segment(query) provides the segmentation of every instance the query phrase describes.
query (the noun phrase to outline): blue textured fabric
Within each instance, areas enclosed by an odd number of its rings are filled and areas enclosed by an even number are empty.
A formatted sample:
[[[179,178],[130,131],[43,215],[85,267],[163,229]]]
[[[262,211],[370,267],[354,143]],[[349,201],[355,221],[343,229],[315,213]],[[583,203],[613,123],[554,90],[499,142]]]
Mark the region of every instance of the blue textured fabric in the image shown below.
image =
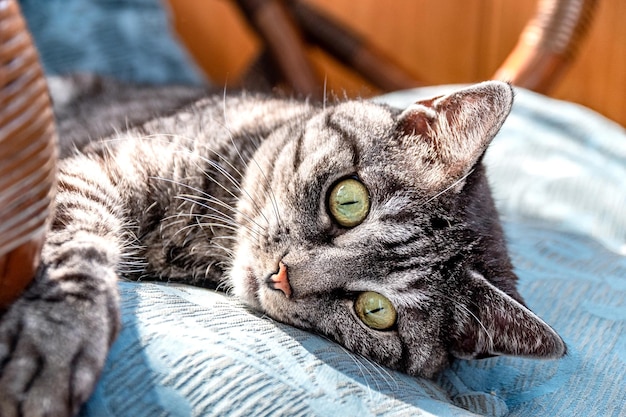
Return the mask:
[[[129,81],[145,83],[183,83],[198,84],[204,81],[190,59],[169,28],[168,16],[161,0],[18,0],[40,54],[45,71],[49,74],[64,74],[70,72],[87,72],[110,76]]]
[[[626,217],[626,131],[585,108],[519,90],[512,114],[486,155],[489,176],[504,223],[514,264],[520,277],[520,291],[531,308],[559,331],[568,345],[569,353],[564,359],[545,361],[505,357],[457,362],[433,381],[410,377],[356,357],[330,341],[259,316],[223,294],[195,288],[150,284],[121,283],[124,328],[113,348],[97,390],[82,412],[83,417],[227,415],[352,416],[626,416],[624,401],[626,382]],[[386,101],[402,107],[418,98],[450,90],[450,86],[404,92],[384,97]]]

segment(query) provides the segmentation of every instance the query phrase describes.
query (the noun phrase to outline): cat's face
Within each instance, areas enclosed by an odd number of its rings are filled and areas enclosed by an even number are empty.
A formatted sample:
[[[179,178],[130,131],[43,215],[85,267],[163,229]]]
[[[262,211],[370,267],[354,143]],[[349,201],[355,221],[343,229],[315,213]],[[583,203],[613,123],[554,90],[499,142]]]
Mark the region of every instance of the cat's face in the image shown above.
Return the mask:
[[[559,357],[566,349],[557,334],[521,304],[499,225],[479,159],[509,113],[513,97],[510,86],[492,81],[443,97],[418,102],[402,112],[368,102],[344,102],[275,132],[261,147],[245,173],[243,196],[238,207],[240,228],[231,278],[234,293],[258,310],[279,321],[329,336],[349,349],[391,367],[416,375],[431,376],[447,364],[451,355],[468,358],[494,354]]]

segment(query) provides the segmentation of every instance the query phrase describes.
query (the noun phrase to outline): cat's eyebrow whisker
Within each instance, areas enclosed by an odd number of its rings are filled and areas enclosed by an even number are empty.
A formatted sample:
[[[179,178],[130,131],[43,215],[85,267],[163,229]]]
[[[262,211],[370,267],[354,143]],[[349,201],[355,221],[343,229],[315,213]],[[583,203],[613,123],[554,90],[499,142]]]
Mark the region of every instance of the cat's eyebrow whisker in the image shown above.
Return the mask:
[[[392,391],[396,391],[400,389],[398,382],[393,376],[388,369],[374,361],[364,357],[371,366],[376,370],[378,375],[387,383],[388,388]],[[393,387],[389,382],[390,379],[395,383]]]
[[[356,366],[360,373],[367,387],[368,392],[371,400],[371,394],[372,390],[369,383],[369,379],[374,379],[376,378],[371,378],[373,376],[371,372],[366,365],[362,363],[361,359],[367,359],[362,356],[358,355],[342,346],[343,345],[338,345],[343,352],[349,357]],[[376,382],[377,388],[376,386],[377,390],[380,390],[378,385]],[[369,376],[370,378],[366,377],[366,371]]]
[[[438,198],[439,197],[452,189],[457,185],[462,182],[470,175],[473,173],[474,169],[472,169],[462,177],[460,178],[442,191],[438,193],[421,204],[421,206],[423,206]]]
[[[385,368],[374,361],[362,355],[351,352],[344,348],[344,350],[352,357],[355,364],[361,369],[367,371],[367,373],[375,383],[377,392],[382,391],[379,382],[380,379],[385,382],[390,391],[396,391],[399,389],[399,385],[397,381],[389,371]],[[368,383],[368,389],[371,390],[371,389]],[[390,380],[395,384],[391,384]]]

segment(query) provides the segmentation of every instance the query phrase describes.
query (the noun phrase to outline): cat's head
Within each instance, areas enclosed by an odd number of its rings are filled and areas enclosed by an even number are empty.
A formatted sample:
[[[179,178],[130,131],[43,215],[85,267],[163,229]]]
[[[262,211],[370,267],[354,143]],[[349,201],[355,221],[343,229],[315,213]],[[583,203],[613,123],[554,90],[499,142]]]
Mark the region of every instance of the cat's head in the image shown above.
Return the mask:
[[[278,129],[266,140],[249,165],[239,209],[240,230],[231,277],[234,293],[258,310],[279,321],[328,336],[352,350],[385,365],[414,375],[431,376],[446,365],[451,357],[472,358],[502,354],[549,358],[561,357],[566,349],[558,334],[524,306],[515,288],[516,279],[506,251],[505,243],[481,162],[483,153],[511,110],[513,91],[507,83],[487,82],[442,97],[419,101],[403,111],[370,102],[347,102],[323,109]]]

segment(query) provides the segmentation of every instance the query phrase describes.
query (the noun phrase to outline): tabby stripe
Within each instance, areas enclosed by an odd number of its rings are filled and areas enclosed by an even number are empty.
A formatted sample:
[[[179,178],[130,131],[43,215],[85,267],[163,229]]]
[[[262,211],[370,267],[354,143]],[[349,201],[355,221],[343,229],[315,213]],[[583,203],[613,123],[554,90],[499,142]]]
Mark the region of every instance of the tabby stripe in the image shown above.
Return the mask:
[[[17,345],[23,330],[24,324],[23,322],[24,318],[17,321],[17,326],[13,332],[9,332],[9,341],[8,352],[4,353],[5,357],[0,361],[0,371],[3,371],[7,363],[12,362],[14,352],[16,352]]]
[[[411,245],[420,241],[423,239],[423,236],[419,234],[409,234],[398,240],[390,241],[385,241],[381,242],[384,249],[388,250],[392,250],[400,246],[404,246]]]
[[[43,357],[37,351],[37,356],[35,360],[36,366],[34,372],[30,370],[32,373],[29,380],[26,384],[23,391],[24,393],[28,393],[32,388],[35,382],[39,377],[43,371],[45,362],[45,358]],[[24,412],[24,403],[22,400],[20,403],[20,409],[19,411],[20,415],[26,415]]]
[[[60,175],[59,178],[58,187],[59,195],[68,194],[78,195],[96,202],[112,210],[118,206],[117,196],[112,187],[103,187],[99,184],[95,182],[92,182],[84,178],[80,178],[66,175]]]
[[[77,217],[87,217],[91,218],[91,223],[102,222],[107,223],[107,220],[112,220],[116,222],[118,221],[118,216],[110,211],[108,208],[99,203],[86,198],[63,196],[57,200],[57,211],[68,213],[76,212]],[[86,214],[88,216],[80,216],[81,212]]]
[[[359,165],[360,157],[360,153],[358,145],[358,140],[355,136],[348,132],[344,130],[344,128],[335,121],[331,120],[330,116],[329,114],[327,121],[327,125],[341,136],[346,142],[349,146],[352,154],[352,164],[355,168]]]
[[[304,132],[302,131],[298,137],[295,142],[294,158],[293,167],[293,172],[298,172],[298,170],[301,164],[303,159],[302,152],[302,145],[304,138]]]

